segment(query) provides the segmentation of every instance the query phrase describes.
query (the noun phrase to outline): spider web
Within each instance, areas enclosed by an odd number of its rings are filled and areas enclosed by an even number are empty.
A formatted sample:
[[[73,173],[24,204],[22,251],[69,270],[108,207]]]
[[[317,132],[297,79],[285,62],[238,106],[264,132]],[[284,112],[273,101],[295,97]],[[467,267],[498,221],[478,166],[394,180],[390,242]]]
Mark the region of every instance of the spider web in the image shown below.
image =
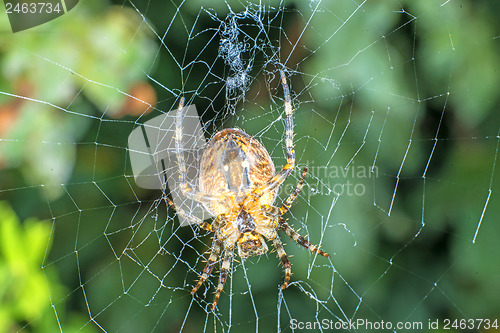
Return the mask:
[[[500,310],[496,296],[500,290],[498,262],[498,161],[500,118],[495,114],[498,61],[498,34],[492,27],[474,26],[465,31],[462,26],[469,16],[491,23],[495,18],[483,5],[474,11],[467,1],[337,1],[173,3],[156,0],[128,0],[99,10],[125,12],[130,19],[124,44],[115,44],[113,24],[98,37],[89,26],[82,38],[89,38],[97,52],[111,42],[111,60],[128,56],[135,76],[155,89],[156,102],[120,83],[124,74],[115,69],[116,78],[100,78],[98,62],[83,67],[58,56],[59,44],[50,51],[24,48],[18,65],[29,61],[56,79],[45,89],[67,89],[62,101],[1,86],[2,98],[44,110],[50,119],[39,125],[43,134],[26,136],[22,131],[0,132],[0,151],[6,155],[30,145],[56,162],[37,163],[38,153],[27,166],[21,183],[3,179],[0,195],[13,202],[23,196],[29,212],[51,220],[52,232],[42,268],[48,277],[56,270],[67,289],[55,290],[48,285],[51,307],[35,321],[55,320],[61,332],[70,331],[66,313],[79,312],[85,319],[76,327],[82,331],[129,332],[256,332],[300,330],[297,324],[314,325],[313,329],[361,332],[376,330],[365,325],[344,327],[332,326],[365,320],[374,324],[386,322],[381,331],[406,331],[398,322],[427,330],[431,321],[449,319],[499,318]],[[182,228],[175,211],[164,203],[170,189],[146,190],[137,185],[129,160],[128,134],[149,120],[175,109],[181,96],[196,106],[206,138],[223,128],[240,127],[263,143],[271,155],[278,170],[286,163],[284,147],[284,105],[279,69],[286,71],[294,106],[296,169],[280,189],[276,205],[281,203],[297,184],[303,167],[309,166],[305,187],[286,216],[288,223],[332,256],[327,259],[305,250],[280,233],[293,268],[290,287],[280,290],[284,272],[275,252],[243,261],[237,256],[216,311],[211,311],[218,271],[192,296],[190,292],[203,269],[212,236],[192,225]],[[92,2],[80,4],[62,20],[77,20],[77,12],[91,11]],[[123,101],[136,101],[144,108],[136,114],[124,112]],[[161,174],[175,173],[176,166],[168,163]]]

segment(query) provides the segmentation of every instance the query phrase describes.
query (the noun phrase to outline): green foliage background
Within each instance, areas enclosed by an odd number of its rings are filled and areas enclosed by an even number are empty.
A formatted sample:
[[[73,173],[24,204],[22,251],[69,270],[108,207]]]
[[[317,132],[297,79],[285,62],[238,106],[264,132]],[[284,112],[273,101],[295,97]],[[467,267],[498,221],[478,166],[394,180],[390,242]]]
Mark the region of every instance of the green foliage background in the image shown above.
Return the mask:
[[[245,263],[247,275],[239,268],[232,279],[233,302],[230,306],[227,289],[220,302],[220,315],[206,314],[213,290],[197,295],[194,302],[189,292],[197,275],[178,262],[184,260],[199,272],[203,266],[200,256],[209,237],[197,242],[189,228],[176,230],[177,238],[166,243],[167,254],[149,262],[151,272],[173,271],[160,283],[153,274],[141,274],[148,259],[158,254],[159,246],[176,228],[173,212],[161,207],[156,224],[160,240],[148,238],[148,232],[129,227],[160,194],[135,187],[128,162],[126,142],[131,130],[148,117],[171,109],[176,100],[170,90],[194,98],[210,133],[221,127],[238,126],[262,140],[279,166],[283,162],[282,125],[276,121],[281,100],[270,102],[265,93],[281,96],[281,91],[263,86],[262,60],[258,54],[248,100],[237,107],[235,116],[227,113],[220,80],[204,81],[210,61],[217,58],[218,41],[208,42],[220,25],[207,14],[214,13],[222,21],[229,12],[227,3],[216,1],[201,11],[202,1],[175,4],[158,1],[135,0],[130,2],[83,1],[67,15],[30,31],[10,34],[5,16],[0,21],[0,126],[0,332],[99,332],[99,324],[107,331],[135,332],[218,331],[228,328],[227,314],[231,306],[231,330],[255,332],[256,319],[246,280],[250,281],[261,331],[276,331],[278,306],[281,312],[281,330],[290,331],[288,315],[299,320],[331,319],[360,318],[390,321],[423,321],[448,318],[500,318],[499,214],[499,130],[500,8],[496,1],[367,1],[361,6],[350,1],[323,2],[308,20],[318,1],[288,1],[278,23],[272,22],[269,35],[282,41],[282,53],[292,48],[282,34],[293,40],[307,22],[308,28],[287,63],[296,109],[296,149],[299,166],[324,167],[347,166],[356,151],[355,165],[371,166],[377,151],[378,178],[363,180],[370,192],[355,198],[321,191],[328,178],[313,172],[290,220],[308,221],[306,232],[333,256],[331,262],[321,260],[287,242],[294,266],[294,280],[308,283],[292,286],[280,300],[275,289],[283,275],[273,256]],[[133,84],[148,81],[158,96],[157,110],[147,116],[118,114]],[[143,268],[119,256],[135,232],[148,240],[135,253]],[[225,77],[230,74],[222,60],[214,61],[210,73]],[[193,60],[195,64],[181,71],[174,58],[184,65]],[[230,4],[234,13],[244,9],[242,3]],[[471,242],[484,212],[476,243]],[[390,202],[397,181],[397,191],[393,207]],[[308,295],[324,300],[319,307]],[[162,38],[168,24],[172,22],[169,32]],[[314,259],[315,268],[307,275]]]

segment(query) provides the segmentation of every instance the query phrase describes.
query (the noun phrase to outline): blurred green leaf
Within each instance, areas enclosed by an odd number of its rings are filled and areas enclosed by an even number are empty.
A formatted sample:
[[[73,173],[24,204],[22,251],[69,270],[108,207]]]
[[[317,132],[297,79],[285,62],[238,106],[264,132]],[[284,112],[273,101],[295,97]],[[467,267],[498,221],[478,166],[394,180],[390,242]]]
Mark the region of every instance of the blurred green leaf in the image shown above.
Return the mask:
[[[0,88],[16,97],[0,94],[0,111],[11,114],[9,122],[2,124],[8,131],[1,133],[2,138],[12,140],[0,146],[1,163],[9,167],[22,166],[23,174],[29,184],[59,184],[67,182],[72,172],[76,157],[76,142],[84,135],[90,126],[92,117],[99,117],[95,112],[102,112],[109,116],[120,116],[130,90],[139,82],[144,81],[154,66],[154,58],[157,47],[154,36],[143,20],[134,10],[125,7],[111,6],[99,1],[86,1],[79,4],[78,9],[39,27],[18,33],[6,35],[0,47],[0,69],[1,73]],[[52,200],[63,192],[61,187],[47,187],[46,193]]]
[[[32,218],[21,223],[15,213],[6,202],[0,200],[0,332],[9,332],[19,330],[28,323],[33,332],[52,332],[59,331],[58,322],[44,319],[52,312],[53,299],[59,299],[64,293],[64,287],[60,285],[57,276],[52,268],[46,267],[42,270],[45,255],[50,250],[51,242],[51,227],[49,223]],[[68,329],[73,329],[71,325],[81,325],[79,316],[68,316],[74,324],[69,325]],[[61,302],[58,306],[60,315],[64,313]]]

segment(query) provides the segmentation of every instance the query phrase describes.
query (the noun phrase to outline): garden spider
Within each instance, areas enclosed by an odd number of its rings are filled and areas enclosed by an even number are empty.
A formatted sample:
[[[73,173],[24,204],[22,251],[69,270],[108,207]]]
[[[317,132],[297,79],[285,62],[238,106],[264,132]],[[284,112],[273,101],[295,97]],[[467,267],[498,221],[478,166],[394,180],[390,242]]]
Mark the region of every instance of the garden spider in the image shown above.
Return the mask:
[[[167,203],[181,215],[201,228],[214,233],[208,261],[199,280],[191,292],[193,295],[210,275],[215,263],[222,257],[220,273],[212,309],[215,309],[228,276],[235,246],[237,244],[239,255],[243,260],[252,255],[261,255],[269,251],[264,239],[271,240],[286,271],[282,290],[289,284],[291,273],[291,266],[276,230],[281,229],[296,242],[304,247],[325,257],[330,257],[298,233],[282,217],[288,210],[302,189],[307,171],[307,166],[303,171],[297,186],[280,208],[273,206],[279,187],[291,173],[295,165],[295,154],[293,144],[293,111],[289,90],[284,72],[280,71],[285,103],[286,149],[287,163],[280,172],[276,174],[274,165],[269,154],[262,144],[242,130],[234,128],[225,129],[218,132],[211,138],[202,154],[198,181],[199,191],[192,190],[187,181],[186,163],[183,152],[182,125],[184,102],[182,97],[176,116],[175,150],[178,163],[180,188],[184,196],[201,203],[215,218],[211,224],[176,208],[171,200],[166,198]]]

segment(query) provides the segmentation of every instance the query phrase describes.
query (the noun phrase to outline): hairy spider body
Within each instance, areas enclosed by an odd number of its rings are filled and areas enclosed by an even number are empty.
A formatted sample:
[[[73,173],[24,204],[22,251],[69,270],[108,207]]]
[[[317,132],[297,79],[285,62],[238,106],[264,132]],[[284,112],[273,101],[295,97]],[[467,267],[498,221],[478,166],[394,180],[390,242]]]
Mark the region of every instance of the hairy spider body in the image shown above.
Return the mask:
[[[205,208],[215,216],[227,213],[227,207],[234,207],[240,205],[251,194],[253,190],[266,184],[275,174],[275,167],[267,151],[260,142],[240,129],[231,128],[222,130],[214,135],[207,145],[201,157],[199,180],[200,191],[213,196],[224,196],[224,202],[210,201],[204,203]],[[276,195],[276,190],[267,193],[260,198],[261,203],[270,205],[274,202]]]
[[[269,217],[262,213],[261,207],[271,205],[276,197],[277,189],[264,194],[257,200],[253,200],[253,190],[265,185],[275,174],[274,165],[267,151],[261,143],[240,129],[231,128],[223,130],[215,134],[208,144],[202,155],[199,180],[200,190],[205,193],[214,196],[222,196],[221,200],[204,203],[205,208],[215,216],[223,216],[228,222],[220,228],[218,236],[225,244],[233,244],[237,243],[240,257],[245,258],[252,254],[259,255],[266,253],[268,249],[263,237],[274,239],[276,235],[277,222],[271,221]]]
[[[285,137],[287,164],[277,174],[269,153],[261,143],[240,129],[233,128],[225,129],[215,134],[204,149],[200,163],[200,170],[198,182],[199,191],[192,189],[186,179],[186,166],[183,153],[182,134],[183,99],[181,99],[176,118],[176,155],[178,159],[180,188],[183,194],[203,204],[206,209],[216,217],[211,224],[196,218],[181,210],[176,211],[204,229],[214,233],[209,257],[200,279],[192,291],[193,295],[210,275],[215,264],[220,258],[222,259],[219,279],[212,308],[215,309],[228,276],[236,244],[240,258],[245,259],[252,255],[263,255],[269,250],[265,240],[271,241],[285,269],[285,280],[281,288],[286,288],[290,280],[291,266],[277,232],[279,228],[301,246],[326,257],[330,255],[320,250],[287,224],[282,215],[286,213],[302,188],[307,171],[306,167],[296,187],[280,208],[273,206],[279,187],[291,173],[295,165],[295,153],[293,147],[293,110],[285,75],[281,70],[281,79],[284,92],[285,108]],[[172,201],[166,197],[167,203],[175,208]]]

